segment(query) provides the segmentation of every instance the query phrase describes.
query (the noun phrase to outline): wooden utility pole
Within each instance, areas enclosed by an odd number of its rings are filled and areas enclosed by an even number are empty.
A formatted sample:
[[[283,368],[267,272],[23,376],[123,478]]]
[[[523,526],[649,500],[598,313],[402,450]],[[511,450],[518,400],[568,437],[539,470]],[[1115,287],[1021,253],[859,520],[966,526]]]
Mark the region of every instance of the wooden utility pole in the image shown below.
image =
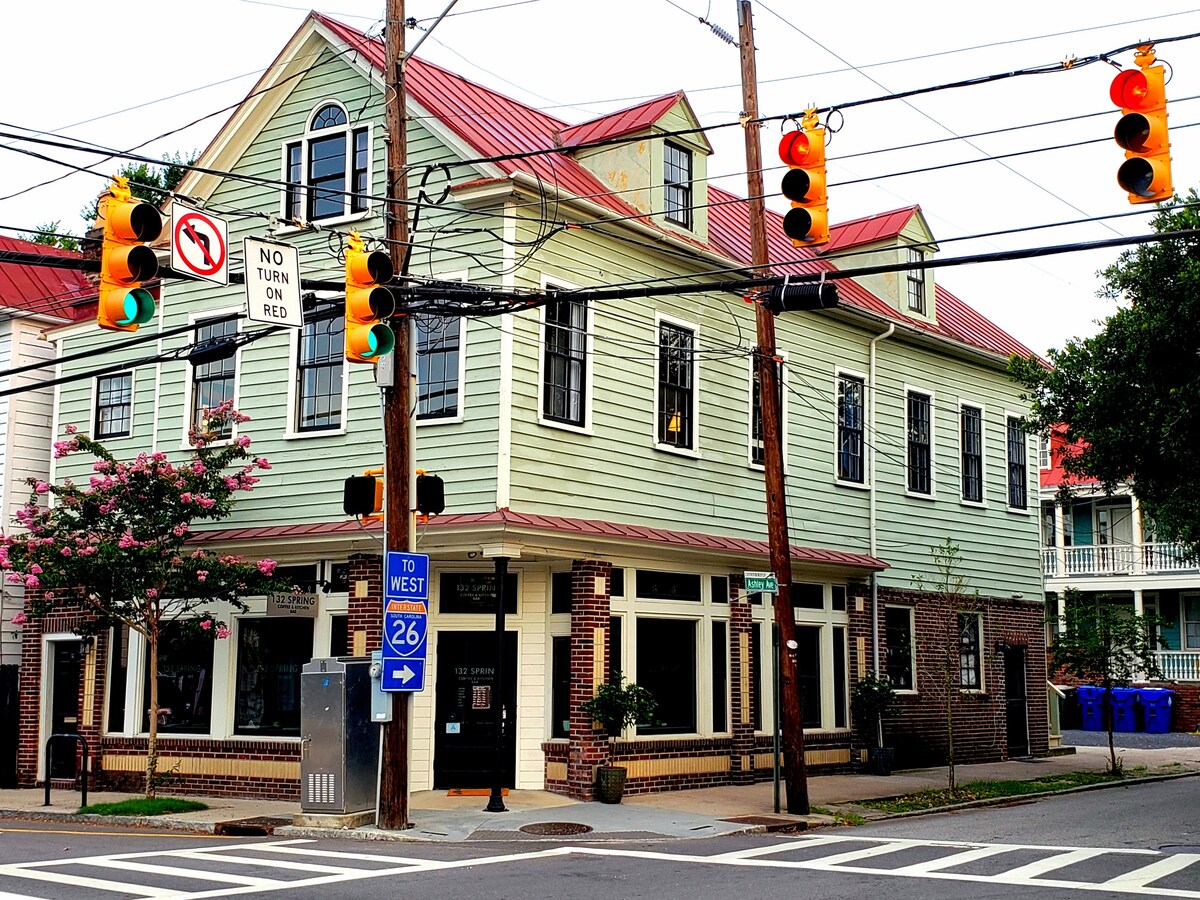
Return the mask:
[[[809,806],[800,699],[795,662],[795,618],[790,596],[791,566],[782,452],[779,378],[773,315],[762,302],[755,303],[757,346],[756,354],[764,452],[764,467],[770,564],[779,585],[774,600],[774,617],[778,627],[780,647],[779,679],[782,705],[782,742],[787,813],[809,814]],[[760,126],[758,122],[756,68],[750,0],[738,0],[738,12],[746,162],[748,173],[749,223],[752,260],[756,277],[769,276],[769,255],[766,231]]]
[[[411,374],[411,331],[407,318],[393,319],[396,340],[393,358],[393,384],[383,390],[383,410],[385,469],[385,550],[412,551],[413,533],[411,486],[413,462],[410,434],[413,397]],[[387,0],[385,39],[385,80],[387,85],[385,112],[387,151],[386,233],[394,271],[402,275],[408,242],[406,152],[406,101],[404,75],[405,0]],[[379,798],[378,827],[393,830],[409,828],[408,794],[409,782],[408,760],[410,693],[405,691],[392,693],[392,719],[384,724]],[[382,621],[383,608],[381,603],[379,613]]]

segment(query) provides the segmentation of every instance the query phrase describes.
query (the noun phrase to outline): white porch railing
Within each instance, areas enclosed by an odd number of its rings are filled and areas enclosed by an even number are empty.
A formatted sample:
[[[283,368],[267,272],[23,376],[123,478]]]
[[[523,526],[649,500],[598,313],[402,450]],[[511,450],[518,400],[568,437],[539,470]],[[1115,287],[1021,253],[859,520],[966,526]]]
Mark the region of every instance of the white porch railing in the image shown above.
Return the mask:
[[[1158,651],[1155,655],[1164,680],[1177,681],[1200,681],[1200,651]]]
[[[1152,574],[1200,570],[1200,561],[1186,555],[1180,545],[1173,543],[1149,543],[1125,545],[1086,545],[1061,548],[1043,547],[1042,552],[1044,575],[1051,577],[1086,575],[1109,575]]]

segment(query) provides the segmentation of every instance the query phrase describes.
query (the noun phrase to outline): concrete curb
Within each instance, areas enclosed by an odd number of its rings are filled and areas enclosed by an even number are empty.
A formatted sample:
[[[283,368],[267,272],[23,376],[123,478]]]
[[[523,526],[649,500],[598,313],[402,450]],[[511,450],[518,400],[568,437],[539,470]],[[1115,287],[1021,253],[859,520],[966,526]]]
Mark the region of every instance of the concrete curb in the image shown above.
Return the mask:
[[[881,821],[900,818],[909,818],[970,809],[1006,805],[1018,802],[1032,802],[1044,798],[1098,790],[1114,788],[1200,776],[1200,771],[1177,772],[1075,786],[1058,790],[987,798],[920,810],[889,812],[860,806],[854,801],[824,804],[829,808],[836,809],[844,808],[862,815],[870,821]],[[876,798],[881,800],[894,798]]]

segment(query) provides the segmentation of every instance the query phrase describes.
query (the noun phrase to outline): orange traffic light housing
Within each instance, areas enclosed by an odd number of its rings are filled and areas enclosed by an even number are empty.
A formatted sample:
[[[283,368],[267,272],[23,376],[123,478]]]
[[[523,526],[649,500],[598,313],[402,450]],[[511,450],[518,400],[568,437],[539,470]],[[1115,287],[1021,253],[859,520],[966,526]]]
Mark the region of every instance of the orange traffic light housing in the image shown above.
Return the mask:
[[[357,232],[350,232],[346,251],[345,308],[345,356],[350,362],[373,363],[394,349],[395,337],[391,328],[384,320],[395,312],[394,297],[385,285],[392,280],[394,272],[389,255],[378,251],[367,252],[362,239]]]
[[[103,222],[100,281],[97,310],[97,323],[101,328],[117,331],[133,331],[153,318],[156,306],[153,295],[141,285],[157,275],[158,262],[154,252],[146,243],[155,240],[162,232],[162,216],[152,204],[133,198],[127,180],[118,176],[100,199],[100,210]]]
[[[792,208],[784,217],[783,230],[796,247],[822,245],[829,241],[826,183],[825,129],[818,124],[815,110],[809,110],[802,121],[802,128],[784,134],[779,146],[780,159],[790,167],[782,180],[782,193],[792,204]]]
[[[1125,152],[1126,161],[1118,169],[1117,178],[1119,185],[1127,191],[1130,204],[1154,203],[1173,197],[1163,65],[1154,65],[1155,56],[1151,46],[1139,47],[1134,59],[1139,68],[1120,71],[1110,86],[1110,99],[1123,113],[1114,131],[1114,139]]]

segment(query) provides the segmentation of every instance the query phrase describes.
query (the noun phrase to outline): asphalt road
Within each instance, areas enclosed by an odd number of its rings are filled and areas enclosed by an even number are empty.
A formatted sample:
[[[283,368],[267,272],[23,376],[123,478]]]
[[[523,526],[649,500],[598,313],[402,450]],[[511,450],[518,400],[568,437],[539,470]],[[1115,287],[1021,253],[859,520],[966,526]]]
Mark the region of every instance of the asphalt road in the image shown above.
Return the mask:
[[[865,827],[825,829],[802,835],[754,835],[656,843],[474,842],[447,844],[337,840],[217,838],[185,834],[75,827],[9,820],[0,822],[0,900],[23,898],[162,898],[243,897],[318,900],[382,897],[535,900],[539,898],[625,898],[715,900],[788,897],[851,898],[995,898],[1110,897],[1200,897],[1200,776],[1171,781],[1102,790],[993,808],[896,820]]]

